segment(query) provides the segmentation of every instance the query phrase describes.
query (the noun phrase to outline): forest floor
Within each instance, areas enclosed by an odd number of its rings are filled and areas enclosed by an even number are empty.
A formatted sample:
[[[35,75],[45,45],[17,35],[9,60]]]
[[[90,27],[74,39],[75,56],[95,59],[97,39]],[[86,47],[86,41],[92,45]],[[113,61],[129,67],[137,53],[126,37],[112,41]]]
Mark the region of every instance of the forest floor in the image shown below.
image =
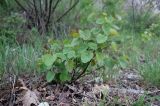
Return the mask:
[[[139,75],[136,70],[130,69],[125,69],[127,70],[120,71],[119,76],[117,79],[110,81],[106,83],[100,83],[102,82],[97,83],[92,77],[88,76],[82,80],[74,84],[66,84],[62,85],[51,83],[50,84],[46,83],[45,78],[43,77],[39,77],[28,75],[22,75],[22,76],[18,78],[15,76],[7,76],[1,81],[0,90],[0,106],[48,106],[46,105],[38,105],[39,103],[43,103],[47,102],[50,106],[147,106],[147,104],[151,104],[148,106],[160,106],[160,89],[159,89],[155,87],[146,85],[143,81],[143,79]]]

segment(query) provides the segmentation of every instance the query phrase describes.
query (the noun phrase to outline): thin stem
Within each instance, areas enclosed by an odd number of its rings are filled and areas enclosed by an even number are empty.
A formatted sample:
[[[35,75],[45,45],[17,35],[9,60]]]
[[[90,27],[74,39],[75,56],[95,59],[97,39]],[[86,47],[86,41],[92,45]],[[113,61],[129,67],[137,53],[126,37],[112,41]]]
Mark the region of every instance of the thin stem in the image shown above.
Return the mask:
[[[105,67],[103,66],[97,68],[94,70],[98,70]]]
[[[83,70],[77,77],[77,78],[74,79],[74,82],[78,80],[80,78],[86,73],[87,69],[89,66],[92,60],[92,58],[87,64],[85,68]]]
[[[78,60],[76,58],[75,62],[76,64],[75,65],[75,69],[74,67],[72,76],[71,81],[73,81],[76,74],[76,70],[78,67]]]

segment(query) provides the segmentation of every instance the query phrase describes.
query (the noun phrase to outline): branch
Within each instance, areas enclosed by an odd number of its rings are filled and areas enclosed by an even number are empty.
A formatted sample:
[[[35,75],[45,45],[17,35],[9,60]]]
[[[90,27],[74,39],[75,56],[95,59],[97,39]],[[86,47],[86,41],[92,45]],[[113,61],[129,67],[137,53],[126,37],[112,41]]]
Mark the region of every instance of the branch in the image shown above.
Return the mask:
[[[17,0],[15,0],[15,1],[19,7],[21,7],[24,11],[28,13],[27,9]]]
[[[45,0],[45,10],[47,13],[48,9],[48,0]]]
[[[55,10],[61,0],[57,0],[57,1],[53,8],[52,12],[53,14]]]
[[[33,3],[35,11],[36,16],[38,16],[38,12],[36,2],[37,1],[33,0]]]
[[[67,14],[78,4],[79,0],[77,0],[67,11],[56,20],[58,22]]]
[[[28,7],[28,8],[32,10],[32,5],[33,7],[32,2],[29,1],[31,0],[24,0]]]
[[[33,0],[33,2],[35,13],[35,18],[36,16],[35,23],[37,20],[37,24],[36,22],[35,25],[38,24],[39,20],[38,12],[36,2],[37,1]]]
[[[42,17],[43,10],[42,9],[42,0],[39,0],[40,12],[40,16]]]
[[[49,8],[48,17],[46,24],[46,29],[48,25],[50,20],[51,15],[52,7],[53,0],[50,0],[49,4]]]

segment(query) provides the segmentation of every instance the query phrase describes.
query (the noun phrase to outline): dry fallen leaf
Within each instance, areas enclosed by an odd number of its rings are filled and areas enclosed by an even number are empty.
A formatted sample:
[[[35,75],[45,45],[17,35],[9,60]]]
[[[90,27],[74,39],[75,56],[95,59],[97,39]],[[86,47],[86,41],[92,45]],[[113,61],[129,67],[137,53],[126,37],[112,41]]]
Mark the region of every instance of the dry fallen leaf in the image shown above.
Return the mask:
[[[55,97],[54,95],[50,95],[52,96],[48,96],[47,95],[46,100],[54,101]]]
[[[31,91],[31,90],[27,88],[23,80],[24,79],[19,78],[17,83],[18,83],[19,86],[15,87],[18,89],[23,91],[19,94],[24,95],[22,97],[18,97],[20,98],[16,101],[18,102],[22,101],[23,106],[27,106],[36,105],[37,106],[39,103],[38,97],[37,94],[38,96],[38,91],[34,90],[36,91]]]
[[[23,106],[25,106],[38,105],[39,103],[39,101],[37,96],[36,93],[28,89],[25,93],[22,99]]]

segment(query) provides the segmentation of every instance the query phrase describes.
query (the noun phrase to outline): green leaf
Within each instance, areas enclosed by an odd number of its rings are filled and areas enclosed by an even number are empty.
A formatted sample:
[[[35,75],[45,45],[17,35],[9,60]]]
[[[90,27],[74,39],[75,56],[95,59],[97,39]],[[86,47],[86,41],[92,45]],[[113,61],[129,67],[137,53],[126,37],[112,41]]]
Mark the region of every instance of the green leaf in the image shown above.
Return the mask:
[[[68,55],[66,56],[70,59],[76,57],[76,55],[75,51],[70,48],[64,48],[63,53],[63,54]]]
[[[72,43],[71,42],[71,40],[67,39],[64,39],[63,42],[64,45]]]
[[[126,68],[127,67],[127,63],[123,61],[119,61],[119,65],[123,68]]]
[[[101,17],[97,19],[96,22],[97,24],[101,24],[100,25],[105,23],[106,21],[104,17]]]
[[[103,53],[97,52],[96,53],[96,61],[97,61],[99,66],[103,66],[104,65],[104,61],[105,55]]]
[[[87,19],[87,21],[92,22],[94,21],[95,17],[95,13],[91,13],[91,15],[90,13]]]
[[[96,34],[100,33],[100,29],[98,28],[92,28],[91,31],[92,33],[96,35]]]
[[[107,36],[100,34],[98,34],[96,38],[97,43],[100,43],[98,44],[106,42],[108,38]]]
[[[72,49],[70,48],[65,47],[63,50],[63,54],[65,55],[69,53]]]
[[[47,67],[51,67],[57,58],[57,56],[56,55],[46,54],[42,56],[42,61]]]
[[[62,48],[60,43],[58,41],[54,41],[51,45],[51,50],[56,51],[60,50]]]
[[[47,67],[42,61],[43,60],[39,60],[38,62],[37,60],[37,64],[40,69],[43,69],[40,71],[46,71]],[[50,68],[50,67],[49,66],[49,68]]]
[[[108,58],[104,60],[105,66],[110,69],[111,69],[116,65],[117,61],[112,59],[113,58]]]
[[[86,51],[88,48],[88,44],[84,43],[80,44],[77,50],[77,51],[80,55],[81,53]]]
[[[72,60],[68,60],[67,62],[66,60],[65,66],[68,72],[72,72],[72,71],[74,67],[74,61]]]
[[[65,40],[67,39],[63,40],[64,47],[72,47],[71,42],[71,40]]]
[[[71,79],[71,78],[68,72],[66,70],[62,72],[61,71],[60,78],[60,80],[63,82],[72,80]]]
[[[109,26],[107,25],[103,25],[102,28],[103,32],[107,35],[109,34]]]
[[[66,60],[66,56],[62,53],[56,53],[57,57],[58,59],[59,57],[62,61]]]
[[[76,56],[76,55],[75,51],[71,50],[73,51],[68,52],[67,56],[69,59],[77,57]]]
[[[81,61],[84,63],[86,63],[90,61],[93,57],[93,52],[89,51],[83,51],[85,52],[81,53]]]
[[[119,34],[118,33],[116,29],[111,28],[109,31],[109,32],[111,36],[115,36]]]
[[[119,58],[119,64],[122,68],[126,68],[128,64],[127,65],[128,61],[128,56],[124,55],[120,57]]]
[[[86,30],[84,31],[81,30],[79,31],[80,37],[81,38],[84,40],[90,40],[91,38],[91,32],[88,30]]]
[[[80,41],[80,39],[78,38],[74,38],[71,43],[72,47],[74,47],[78,45],[79,45]]]
[[[89,48],[93,50],[97,50],[97,44],[92,42],[89,42],[88,44]]]
[[[111,44],[111,48],[115,51],[119,50],[118,49],[116,42],[112,42]]]
[[[51,71],[48,71],[47,75],[46,76],[47,83],[48,82],[54,81],[53,80],[55,76],[55,73]]]

